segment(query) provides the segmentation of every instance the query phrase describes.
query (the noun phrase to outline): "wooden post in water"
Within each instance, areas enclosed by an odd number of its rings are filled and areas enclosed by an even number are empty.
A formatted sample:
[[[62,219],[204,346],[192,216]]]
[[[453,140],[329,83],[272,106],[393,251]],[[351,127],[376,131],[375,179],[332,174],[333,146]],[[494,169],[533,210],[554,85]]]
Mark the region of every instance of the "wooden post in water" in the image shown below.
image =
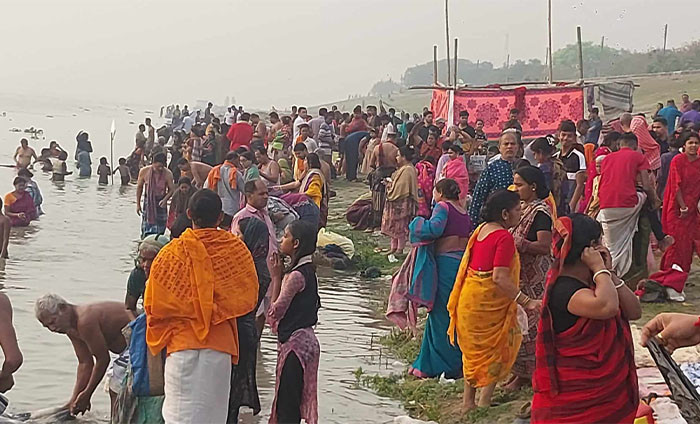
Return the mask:
[[[551,0],[548,0],[548,59],[548,78],[550,85],[553,81],[553,74],[552,51],[552,4]]]
[[[454,38],[454,75],[453,77],[455,90],[457,88],[458,82],[457,72],[458,70],[458,38]]]
[[[438,46],[434,44],[433,52],[434,50],[433,71],[433,85],[436,86],[438,85],[438,65],[437,56]]]
[[[578,48],[579,70],[579,76],[581,81],[583,81],[584,77],[583,61],[582,44],[581,27],[577,25],[577,40]]]

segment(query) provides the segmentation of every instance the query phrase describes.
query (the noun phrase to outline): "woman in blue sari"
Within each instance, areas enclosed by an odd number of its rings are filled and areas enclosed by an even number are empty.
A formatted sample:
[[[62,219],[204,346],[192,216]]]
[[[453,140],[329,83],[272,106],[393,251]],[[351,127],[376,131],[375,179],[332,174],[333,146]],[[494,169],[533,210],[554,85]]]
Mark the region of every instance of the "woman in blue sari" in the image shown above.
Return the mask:
[[[406,296],[413,305],[426,307],[429,312],[420,352],[408,373],[420,378],[428,378],[437,377],[444,373],[447,378],[459,378],[462,373],[462,356],[459,347],[450,344],[447,333],[450,320],[447,305],[464,251],[468,241],[471,225],[469,214],[459,203],[460,189],[456,181],[449,179],[443,179],[436,184],[433,195],[437,202],[429,219],[417,217],[409,224],[411,245],[417,248],[410,287]]]

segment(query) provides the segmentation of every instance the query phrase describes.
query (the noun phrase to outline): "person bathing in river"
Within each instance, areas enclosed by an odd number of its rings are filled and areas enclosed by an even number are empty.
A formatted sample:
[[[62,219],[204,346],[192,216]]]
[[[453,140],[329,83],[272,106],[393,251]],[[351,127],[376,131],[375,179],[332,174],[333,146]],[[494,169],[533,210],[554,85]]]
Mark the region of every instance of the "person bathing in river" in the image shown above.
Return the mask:
[[[113,174],[120,173],[121,181],[121,186],[128,186],[131,180],[129,167],[127,166],[127,162],[126,158],[121,157],[118,161],[119,165],[113,172]]]
[[[31,196],[33,200],[36,207],[37,216],[43,215],[44,213],[41,207],[43,202],[43,198],[40,190],[37,183],[33,179],[33,173],[27,169],[20,169],[18,172],[18,176],[24,178],[27,182],[27,186],[26,190]]]
[[[13,158],[18,169],[28,168],[32,163],[32,159],[38,160],[36,153],[33,148],[29,147],[29,141],[25,138],[20,139],[20,145],[17,149],[15,153]]]
[[[9,299],[4,293],[0,293],[0,347],[3,351],[4,359],[0,373],[0,393],[4,393],[11,389],[14,385],[13,375],[21,366],[23,362],[23,357],[18,345],[15,330],[12,324],[13,316],[12,306]]]
[[[120,356],[113,363],[113,373],[109,383],[111,404],[113,411],[118,388],[125,373],[129,360],[127,345],[121,331],[132,319],[122,302],[99,302],[82,305],[72,305],[56,294],[47,294],[38,299],[35,304],[35,316],[43,326],[55,333],[67,335],[73,346],[78,362],[76,383],[71,398],[65,406],[73,415],[83,414],[91,409],[91,397],[99,386],[110,364],[110,352]]]
[[[180,175],[190,177],[197,188],[202,188],[204,185],[212,168],[211,166],[202,162],[194,161],[188,161],[185,157],[178,159],[177,165],[180,171]]]
[[[108,178],[112,173],[106,157],[102,157],[100,160],[100,164],[98,167],[97,173],[99,177],[98,183],[104,185],[108,184]]]
[[[81,177],[90,177],[92,171],[91,167],[92,163],[91,161],[90,154],[86,151],[80,151],[77,158],[78,162],[77,167],[78,165],[79,175]]]
[[[0,243],[1,247],[0,252],[0,258],[6,259],[9,258],[8,249],[10,233],[11,225],[12,227],[11,221],[2,211],[3,207],[3,203],[0,199]]]
[[[191,179],[188,177],[181,177],[178,183],[178,188],[172,198],[170,204],[170,208],[166,227],[170,229],[172,225],[181,215],[185,215],[187,210],[189,200],[197,190],[193,185]]]
[[[27,186],[27,182],[25,178],[20,177],[16,177],[13,182],[15,190],[7,194],[4,199],[5,209],[5,215],[10,219],[12,227],[28,226],[30,222],[38,218],[36,207],[30,193],[26,191]]]
[[[166,228],[167,218],[167,201],[174,193],[175,189],[172,173],[165,166],[166,158],[164,154],[156,154],[153,159],[153,164],[145,167],[139,172],[137,184],[137,214],[142,216],[141,234],[142,238],[150,234],[164,234]],[[145,197],[144,194],[144,185],[145,187]],[[142,196],[143,198],[143,208],[142,205]]]
[[[57,182],[63,182],[66,175],[71,175],[73,171],[68,171],[66,161],[68,157],[67,152],[63,152],[59,154],[58,160],[55,163],[52,168],[53,172],[52,173],[52,181]]]

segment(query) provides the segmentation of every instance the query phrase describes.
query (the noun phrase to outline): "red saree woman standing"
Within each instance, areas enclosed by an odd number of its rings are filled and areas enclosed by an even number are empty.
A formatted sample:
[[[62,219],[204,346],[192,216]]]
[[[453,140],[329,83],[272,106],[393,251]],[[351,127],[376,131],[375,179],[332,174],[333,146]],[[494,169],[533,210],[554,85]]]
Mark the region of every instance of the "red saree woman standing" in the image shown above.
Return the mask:
[[[676,155],[671,162],[663,203],[662,223],[664,232],[674,237],[675,243],[668,248],[662,257],[661,270],[668,270],[675,264],[679,265],[685,273],[689,272],[694,253],[700,254],[700,213],[698,209],[700,198],[700,162],[698,155],[698,148],[700,144],[700,136],[694,132],[689,132],[682,135],[684,139],[684,153]],[[673,288],[677,291],[682,291],[684,285],[676,284]]]

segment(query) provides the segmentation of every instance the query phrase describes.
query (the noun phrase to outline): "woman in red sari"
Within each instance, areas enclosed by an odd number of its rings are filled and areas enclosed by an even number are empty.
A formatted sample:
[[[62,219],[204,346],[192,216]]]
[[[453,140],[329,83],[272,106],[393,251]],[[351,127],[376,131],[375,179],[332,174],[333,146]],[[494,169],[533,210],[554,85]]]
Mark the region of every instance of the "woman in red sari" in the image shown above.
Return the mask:
[[[30,222],[38,217],[34,201],[30,193],[26,191],[27,181],[21,177],[16,177],[13,182],[15,190],[7,194],[4,199],[5,214],[10,220],[12,227],[24,226],[28,226]]]
[[[675,264],[679,265],[685,273],[689,272],[694,253],[700,254],[700,213],[698,209],[700,198],[700,162],[698,155],[698,150],[700,146],[700,137],[697,132],[687,131],[680,136],[684,146],[683,154],[676,155],[671,162],[667,184],[664,194],[662,218],[663,231],[667,234],[673,236],[675,243],[668,248],[662,257],[661,270],[668,270]],[[673,288],[678,291],[684,287],[680,286]]]
[[[628,321],[641,318],[641,306],[635,294],[613,272],[610,252],[600,243],[602,230],[600,224],[586,215],[575,214],[570,217],[563,217],[554,222],[552,247],[555,260],[549,272],[536,341],[536,365],[533,377],[534,394],[531,411],[531,423],[633,423],[639,403],[639,395],[632,337]]]

